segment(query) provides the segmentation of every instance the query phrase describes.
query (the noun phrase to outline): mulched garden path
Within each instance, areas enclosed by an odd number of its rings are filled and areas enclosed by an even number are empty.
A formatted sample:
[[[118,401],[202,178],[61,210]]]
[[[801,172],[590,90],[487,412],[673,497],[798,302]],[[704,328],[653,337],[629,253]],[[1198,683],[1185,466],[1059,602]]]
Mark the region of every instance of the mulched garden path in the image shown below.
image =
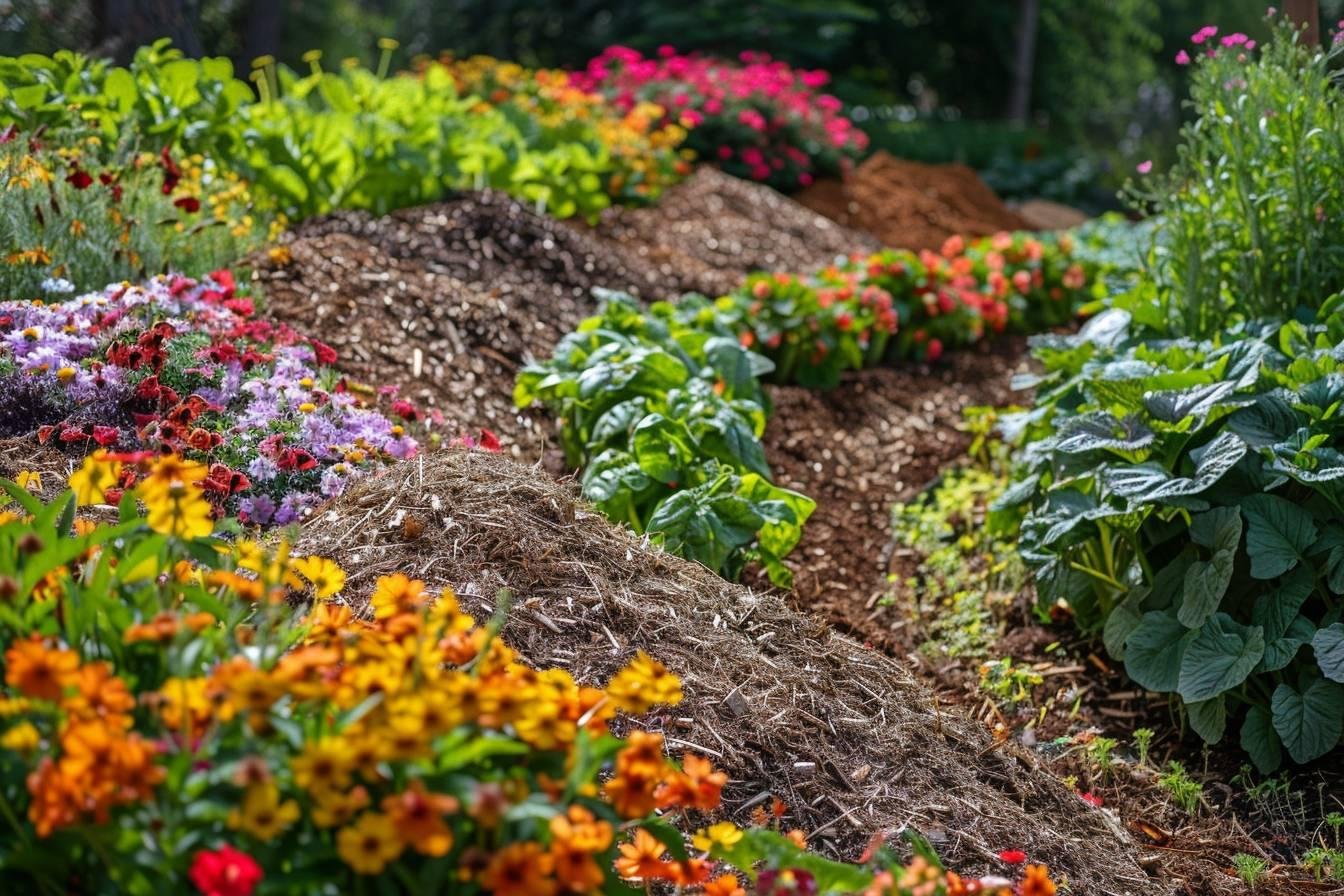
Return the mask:
[[[821,616],[861,640],[889,651],[905,644],[894,633],[901,623],[899,609],[877,604],[887,590],[891,559],[890,509],[933,483],[944,467],[962,457],[971,439],[960,428],[964,408],[977,405],[1004,405],[1013,401],[1010,379],[1025,363],[1025,340],[1014,336],[951,355],[944,364],[868,370],[847,376],[838,388],[825,392],[794,386],[773,386],[769,389],[775,408],[764,437],[766,455],[780,484],[811,496],[818,504],[789,563],[796,573],[792,604]]]

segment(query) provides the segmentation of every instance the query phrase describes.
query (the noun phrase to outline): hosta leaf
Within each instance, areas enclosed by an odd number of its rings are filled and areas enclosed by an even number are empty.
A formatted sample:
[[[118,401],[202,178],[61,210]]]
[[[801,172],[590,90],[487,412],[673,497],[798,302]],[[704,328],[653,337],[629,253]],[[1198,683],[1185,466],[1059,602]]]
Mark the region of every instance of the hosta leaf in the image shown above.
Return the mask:
[[[1344,683],[1344,624],[1337,622],[1316,632],[1311,642],[1319,666],[1324,676],[1332,681]]]
[[[1125,642],[1125,665],[1128,676],[1143,688],[1161,692],[1175,691],[1179,682],[1183,657],[1187,646],[1198,634],[1181,625],[1175,614],[1169,610],[1145,613]]]
[[[1278,392],[1257,396],[1254,404],[1236,411],[1229,419],[1228,426],[1230,430],[1240,436],[1253,447],[1258,449],[1272,446],[1285,440],[1297,431],[1302,424],[1300,416]]]
[[[1136,452],[1152,446],[1155,437],[1153,432],[1135,416],[1121,420],[1108,413],[1094,413],[1069,419],[1060,425],[1060,434],[1054,444],[1055,450],[1067,454],[1080,454],[1102,450]]]
[[[1258,770],[1263,774],[1268,774],[1274,771],[1281,765],[1282,759],[1281,741],[1275,729],[1270,711],[1264,707],[1256,705],[1250,708],[1242,725],[1240,743]]]
[[[1324,755],[1337,745],[1344,730],[1344,685],[1318,678],[1299,691],[1288,684],[1280,684],[1274,692],[1271,705],[1274,729],[1295,762],[1305,763]]]
[[[1185,575],[1182,599],[1178,608],[1178,618],[1183,625],[1190,629],[1200,628],[1218,609],[1232,576],[1235,554],[1229,551],[1218,551],[1210,561],[1197,561],[1190,566]]]
[[[1139,625],[1142,617],[1140,610],[1142,602],[1149,592],[1149,588],[1145,586],[1132,590],[1107,616],[1103,629],[1103,643],[1110,655],[1117,660],[1123,660],[1125,656],[1125,642]]]
[[[1255,578],[1270,579],[1283,574],[1300,562],[1306,550],[1315,540],[1317,531],[1309,512],[1276,495],[1258,494],[1247,497],[1241,504],[1247,523],[1247,550],[1251,559],[1251,573]]]
[[[1224,736],[1227,719],[1225,700],[1222,696],[1213,699],[1196,703],[1187,703],[1186,708],[1192,729],[1208,744],[1217,744]]]
[[[1256,600],[1252,608],[1252,622],[1264,629],[1267,642],[1272,642],[1283,636],[1299,612],[1314,588],[1314,573],[1308,565],[1302,565],[1285,576],[1274,590]]]
[[[1177,690],[1188,704],[1208,700],[1242,684],[1263,657],[1265,646],[1263,630],[1258,626],[1242,626],[1226,613],[1218,613],[1209,619],[1186,646],[1181,660]]]
[[[1307,619],[1300,615],[1291,620],[1283,634],[1276,639],[1267,643],[1263,660],[1256,668],[1256,672],[1273,672],[1285,668],[1295,659],[1297,654],[1303,646],[1311,641],[1316,632],[1316,627]]]
[[[1216,551],[1236,551],[1239,544],[1242,531],[1241,515],[1236,507],[1218,507],[1193,517],[1190,527],[1190,536],[1195,543]]]
[[[1174,424],[1191,417],[1201,420],[1206,417],[1221,403],[1232,395],[1235,388],[1232,382],[1218,382],[1176,391],[1153,392],[1144,399],[1145,408],[1155,419]]]

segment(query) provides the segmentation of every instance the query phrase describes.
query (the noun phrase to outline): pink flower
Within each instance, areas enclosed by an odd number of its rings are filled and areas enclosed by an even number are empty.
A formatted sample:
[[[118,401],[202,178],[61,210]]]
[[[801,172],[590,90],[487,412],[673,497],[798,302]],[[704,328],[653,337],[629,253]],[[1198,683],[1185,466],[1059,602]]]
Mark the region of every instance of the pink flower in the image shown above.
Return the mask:
[[[1191,36],[1191,42],[1197,44],[1201,44],[1208,40],[1212,39],[1216,35],[1218,30],[1217,26],[1211,25],[1206,25],[1200,29]]]
[[[1175,60],[1176,64],[1184,66],[1191,64],[1191,58],[1185,49],[1181,49],[1176,55]]]
[[[733,149],[730,147],[725,145],[718,147],[717,154],[720,159],[725,161],[731,159],[733,155]]]
[[[1245,44],[1248,40],[1248,36],[1243,33],[1236,32],[1225,36],[1221,40],[1221,44],[1226,47],[1230,47]]]
[[[1146,175],[1146,174],[1150,173],[1153,167],[1153,162],[1150,160],[1146,160],[1136,165],[1136,171],[1140,174]]]

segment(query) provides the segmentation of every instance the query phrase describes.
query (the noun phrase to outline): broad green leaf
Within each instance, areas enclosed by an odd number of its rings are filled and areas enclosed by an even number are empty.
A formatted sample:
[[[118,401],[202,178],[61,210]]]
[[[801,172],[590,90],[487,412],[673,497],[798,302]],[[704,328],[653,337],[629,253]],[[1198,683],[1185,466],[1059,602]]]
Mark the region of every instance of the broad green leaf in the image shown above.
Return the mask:
[[[1120,602],[1112,610],[1107,616],[1103,628],[1103,643],[1109,655],[1118,660],[1125,659],[1125,642],[1141,622],[1141,604],[1149,593],[1149,589],[1145,586],[1133,590]]]
[[[1181,663],[1177,690],[1188,704],[1212,699],[1243,683],[1264,655],[1265,646],[1263,630],[1258,626],[1242,626],[1226,613],[1218,613],[1207,621],[1185,648]]]
[[[1317,679],[1299,690],[1287,684],[1281,684],[1275,689],[1272,700],[1273,726],[1293,760],[1298,763],[1306,763],[1326,754],[1338,744],[1344,728],[1344,686],[1332,681]]]
[[[1226,727],[1227,715],[1224,697],[1220,696],[1210,700],[1194,703],[1185,703],[1192,729],[1208,744],[1216,744],[1222,740]]]
[[[1282,759],[1281,739],[1275,729],[1270,711],[1261,705],[1251,706],[1241,727],[1240,745],[1247,753],[1258,770],[1265,775],[1274,771],[1281,765]]]
[[[1283,574],[1301,561],[1307,549],[1315,540],[1317,531],[1310,515],[1307,511],[1283,498],[1268,493],[1248,496],[1241,504],[1247,523],[1247,550],[1251,559],[1251,574],[1258,579],[1271,579]]]
[[[1218,551],[1210,561],[1195,561],[1186,572],[1183,593],[1178,609],[1178,618],[1185,627],[1193,629],[1200,628],[1218,609],[1232,577],[1235,554],[1230,551]]]
[[[1256,672],[1273,672],[1286,667],[1293,662],[1301,648],[1310,642],[1316,633],[1316,627],[1307,619],[1300,615],[1292,619],[1281,636],[1266,645],[1264,658],[1256,668]]]
[[[1125,642],[1125,669],[1130,678],[1146,689],[1161,692],[1176,691],[1180,679],[1183,657],[1188,645],[1198,633],[1187,629],[1179,622],[1174,612],[1168,611],[1146,612]]]
[[[1318,665],[1324,676],[1332,681],[1344,683],[1344,623],[1335,623],[1317,631],[1311,641]]]

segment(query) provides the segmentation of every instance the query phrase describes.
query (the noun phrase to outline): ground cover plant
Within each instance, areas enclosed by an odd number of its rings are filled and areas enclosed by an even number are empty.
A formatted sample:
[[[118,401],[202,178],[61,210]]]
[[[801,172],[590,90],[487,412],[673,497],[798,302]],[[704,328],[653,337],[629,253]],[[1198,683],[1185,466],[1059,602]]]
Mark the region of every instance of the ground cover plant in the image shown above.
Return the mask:
[[[811,274],[755,273],[741,287],[715,303],[714,314],[740,335],[743,343],[775,361],[774,382],[833,388],[843,372],[906,360],[937,361],[946,350],[970,345],[987,335],[1012,330],[1034,332],[1071,321],[1097,275],[1071,259],[1073,243],[1068,234],[1055,238],[1003,233],[968,244],[960,236],[947,240],[940,253],[885,250],[866,256],[852,256]],[[703,310],[688,306],[685,313],[705,317]]]
[[[1335,423],[1344,328],[1332,268],[1344,246],[1328,225],[1339,184],[1283,146],[1317,145],[1326,156],[1338,150],[1338,118],[1327,56],[1301,48],[1295,31],[1284,25],[1260,54],[1244,35],[1217,36],[1211,25],[1192,38],[1202,48],[1192,90],[1201,118],[1187,130],[1185,151],[1160,200],[1143,277],[1077,335],[1038,337],[1034,351],[1045,372],[1022,383],[1037,388],[1035,408],[1009,421],[1009,433],[1023,442],[1019,480],[998,504],[1005,515],[1022,506],[1021,551],[1035,574],[1043,609],[1066,604],[1083,630],[1098,633],[1138,685],[1175,695],[1191,728],[1209,743],[1220,742],[1231,730],[1261,771],[1320,758],[1337,747],[1344,732],[1344,676],[1339,595],[1344,592],[1338,526],[1342,438]]]
[[[681,53],[666,45],[651,59],[628,47],[612,46],[588,63],[573,79],[578,86],[598,92],[624,110],[650,101],[665,110],[666,119],[688,129],[687,145],[703,160],[720,165],[727,172],[790,192],[811,183],[818,177],[839,175],[865,148],[869,139],[843,114],[841,101],[820,91],[830,81],[826,72],[797,70],[763,53],[744,52],[738,61]]]
[[[770,825],[707,824],[687,837],[669,823],[716,809],[726,777],[693,753],[669,759],[661,736],[635,729],[616,737],[608,726],[619,712],[639,713],[681,701],[680,683],[657,661],[641,653],[600,688],[580,686],[564,671],[531,669],[498,638],[496,622],[483,626],[461,611],[451,591],[430,595],[423,583],[399,573],[378,578],[364,614],[351,612],[341,566],[325,558],[291,556],[285,544],[219,539],[201,486],[206,467],[170,455],[97,453],[87,458],[64,492],[45,505],[14,482],[1,482],[7,505],[0,513],[4,696],[0,701],[0,783],[14,840],[0,852],[0,879],[25,891],[258,893],[420,892],[442,886],[495,894],[633,893],[657,883],[703,894],[855,893],[904,896],[1057,892],[1044,867],[1028,865],[1017,889],[1006,879],[967,880],[944,870],[923,843],[905,865],[875,843],[858,866],[829,861],[804,850],[802,832],[781,833]],[[136,489],[121,496],[115,522],[81,517],[78,507],[103,502],[124,465],[140,470]]]
[[[164,42],[140,49],[127,69],[70,53],[1,59],[0,121],[22,133],[99,134],[109,147],[199,153],[250,183],[259,203],[293,220],[344,207],[381,212],[441,198],[447,189],[496,187],[562,216],[597,214],[615,196],[644,200],[655,192],[659,179],[677,176],[679,130],[656,122],[649,108],[635,114],[615,113],[590,97],[547,91],[545,108],[504,99],[499,107],[479,97],[460,95],[447,68],[428,62],[417,73],[389,75],[389,43],[377,71],[354,65],[324,71],[318,54],[309,57],[310,72],[302,75],[264,58],[251,74],[257,93],[222,59],[187,60]],[[576,114],[557,108],[571,103]]]
[[[99,447],[123,450],[149,449],[176,452],[209,467],[205,487],[213,504],[253,524],[286,524],[302,518],[312,507],[342,492],[350,480],[389,460],[414,456],[419,446],[407,430],[423,417],[410,403],[392,401],[389,391],[352,384],[333,369],[336,353],[323,343],[256,315],[253,300],[238,290],[232,274],[225,268],[200,281],[168,274],[139,285],[116,284],[101,291],[46,301],[0,301],[0,436],[37,434],[39,441],[83,452]],[[133,485],[128,466],[117,489]],[[395,421],[377,408],[380,399]]]
[[[777,584],[787,585],[790,573],[781,561],[794,547],[815,504],[804,496],[772,484],[761,441],[769,406],[759,379],[771,362],[743,347],[727,327],[685,324],[680,318],[693,305],[712,313],[704,299],[684,298],[680,304],[656,303],[646,311],[626,295],[606,294],[600,311],[562,339],[550,361],[527,366],[519,375],[514,399],[520,408],[539,400],[557,416],[568,464],[582,468],[583,494],[607,515],[655,538],[671,551],[733,578],[750,562],[759,562]]]

